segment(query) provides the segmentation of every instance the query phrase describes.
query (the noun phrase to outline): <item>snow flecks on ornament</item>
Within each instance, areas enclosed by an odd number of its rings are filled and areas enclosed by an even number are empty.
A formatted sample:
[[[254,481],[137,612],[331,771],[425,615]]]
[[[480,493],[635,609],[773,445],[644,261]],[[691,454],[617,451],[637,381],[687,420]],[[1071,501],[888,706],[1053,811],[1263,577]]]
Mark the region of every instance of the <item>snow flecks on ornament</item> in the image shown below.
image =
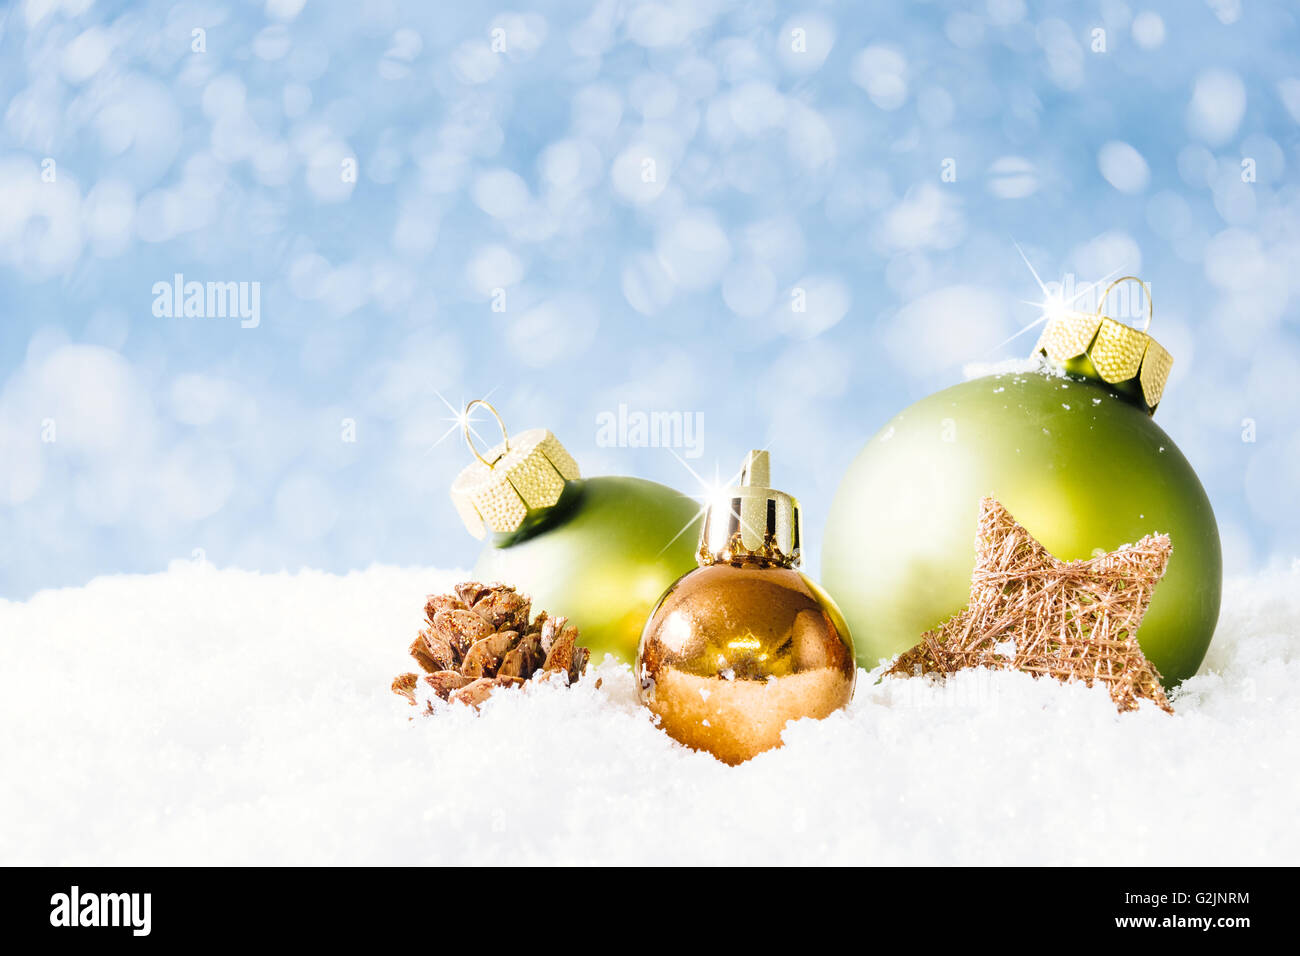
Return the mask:
[[[962,376],[964,380],[973,380],[978,378],[1010,375],[1039,374],[1052,377],[1063,378],[1068,374],[1060,367],[1048,362],[1039,352],[1024,358],[1012,358],[990,363],[984,362],[970,362],[962,365]]]
[[[317,864],[760,863],[1289,864],[1300,862],[1300,832],[1293,826],[1293,741],[1300,733],[1294,688],[1300,684],[1300,567],[1228,582],[1220,625],[1204,669],[1176,692],[1173,718],[1150,708],[1119,715],[1104,689],[1042,681],[1014,671],[963,672],[943,681],[861,679],[849,708],[820,721],[795,721],[784,729],[785,745],[733,769],[671,741],[638,703],[631,668],[607,660],[570,688],[549,683],[495,696],[479,709],[447,706],[437,719],[409,721],[386,684],[408,659],[394,636],[416,631],[426,591],[450,589],[464,572],[378,567],[341,576],[312,571],[261,575],[185,563],[164,574],[99,578],[82,588],[44,591],[26,602],[0,602],[0,637],[9,664],[0,671],[0,720],[9,731],[6,772],[23,786],[0,788],[0,812],[6,820],[4,859],[32,864]],[[532,819],[506,814],[500,828],[457,826],[499,803],[504,791],[521,806],[582,806],[540,832]],[[772,806],[819,819],[833,839],[768,839]],[[47,693],[55,685],[79,688],[76,708]],[[158,693],[183,673],[187,693]],[[112,721],[86,720],[87,713],[113,714]],[[1160,806],[1159,814],[1133,813],[1134,807]]]

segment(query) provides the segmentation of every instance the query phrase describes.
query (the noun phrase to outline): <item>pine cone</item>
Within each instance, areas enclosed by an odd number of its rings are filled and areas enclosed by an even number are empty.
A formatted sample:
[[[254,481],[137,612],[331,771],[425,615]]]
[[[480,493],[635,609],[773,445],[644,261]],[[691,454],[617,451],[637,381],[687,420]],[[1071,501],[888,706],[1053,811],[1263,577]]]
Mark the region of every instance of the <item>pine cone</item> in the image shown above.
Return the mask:
[[[430,595],[425,608],[427,623],[411,646],[410,652],[425,672],[422,676],[411,673],[398,676],[391,689],[416,705],[418,684],[421,680],[441,698],[478,706],[498,687],[520,685],[535,677],[548,679],[562,672],[569,681],[575,681],[586,667],[590,651],[577,645],[578,630],[563,617],[552,619],[543,611],[529,624],[530,600],[512,587],[468,582],[456,585],[454,594]]]

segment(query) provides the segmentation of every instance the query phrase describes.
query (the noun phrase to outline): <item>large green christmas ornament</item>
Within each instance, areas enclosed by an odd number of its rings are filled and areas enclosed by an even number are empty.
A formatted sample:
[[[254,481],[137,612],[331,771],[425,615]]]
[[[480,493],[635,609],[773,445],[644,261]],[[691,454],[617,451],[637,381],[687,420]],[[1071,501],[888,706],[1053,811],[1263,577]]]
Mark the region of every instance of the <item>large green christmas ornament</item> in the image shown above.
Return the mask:
[[[1066,312],[1050,319],[1035,351],[1046,357],[1041,369],[985,376],[938,392],[905,409],[876,434],[853,462],[831,505],[824,541],[821,579],[842,610],[854,636],[859,663],[868,668],[913,646],[922,634],[958,612],[967,601],[979,504],[984,496],[997,497],[1052,554],[1064,560],[1089,558],[1156,531],[1169,534],[1173,548],[1166,575],[1157,587],[1137,636],[1142,649],[1171,686],[1196,673],[1213,634],[1220,606],[1221,554],[1217,526],[1206,492],[1183,454],[1153,419],[1173,359],[1145,332],[1101,314]]]
[[[535,605],[570,618],[598,662],[607,652],[630,664],[634,659],[643,623],[659,597],[679,576],[694,567],[700,515],[697,503],[667,486],[636,478],[608,476],[580,479],[578,465],[550,431],[538,428],[508,437],[502,424],[503,442],[481,455],[465,433],[476,460],[464,469],[451,487],[452,498],[469,531],[479,538],[490,538],[473,571],[477,580],[508,583],[529,596]],[[476,400],[465,411],[481,403],[502,423],[492,405]]]

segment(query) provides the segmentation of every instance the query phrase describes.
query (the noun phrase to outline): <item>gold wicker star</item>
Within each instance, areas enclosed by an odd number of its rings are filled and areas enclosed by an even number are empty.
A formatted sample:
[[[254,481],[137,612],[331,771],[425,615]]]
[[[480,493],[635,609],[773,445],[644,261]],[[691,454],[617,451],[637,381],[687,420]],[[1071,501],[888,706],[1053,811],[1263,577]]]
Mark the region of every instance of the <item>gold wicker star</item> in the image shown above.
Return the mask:
[[[947,674],[963,668],[1017,669],[1037,676],[1048,675],[1062,681],[1103,682],[1120,712],[1137,708],[1144,697],[1172,714],[1158,671],[1139,648],[1136,635],[1155,587],[1165,572],[1172,547],[1167,534],[1150,535],[1106,555],[1067,563],[1054,557],[994,499],[987,497],[981,502],[976,564],[972,577],[969,605],[900,656],[885,674],[908,677],[925,673]]]

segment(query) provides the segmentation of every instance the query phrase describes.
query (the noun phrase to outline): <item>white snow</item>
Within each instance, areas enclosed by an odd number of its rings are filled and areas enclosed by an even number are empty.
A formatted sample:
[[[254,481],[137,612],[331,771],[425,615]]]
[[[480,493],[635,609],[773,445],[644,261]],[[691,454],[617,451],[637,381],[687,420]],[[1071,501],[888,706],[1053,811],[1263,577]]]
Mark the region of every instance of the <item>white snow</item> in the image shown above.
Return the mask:
[[[962,378],[967,381],[988,376],[1010,374],[1026,374],[1031,373],[1066,378],[1066,373],[1062,367],[1049,363],[1038,351],[1024,358],[1011,358],[993,362],[969,362],[962,365]],[[993,390],[996,393],[1004,391],[1003,386]]]
[[[1152,708],[1117,716],[1105,692],[1012,674],[970,673],[940,685],[913,679],[876,684],[863,672],[851,707],[825,721],[791,724],[784,747],[734,769],[672,743],[637,704],[630,669],[608,662],[573,688],[547,686],[497,696],[477,716],[465,707],[409,722],[411,709],[388,689],[421,616],[423,595],[463,577],[459,572],[380,568],[338,576],[313,571],[267,575],[178,563],[164,574],[99,578],[80,588],[41,592],[25,603],[0,602],[0,681],[2,864],[420,863],[1012,863],[1145,864],[1300,863],[1300,830],[1291,824],[1300,793],[1295,756],[1300,724],[1300,567],[1228,582],[1220,627],[1204,669],[1175,696],[1175,717]]]

